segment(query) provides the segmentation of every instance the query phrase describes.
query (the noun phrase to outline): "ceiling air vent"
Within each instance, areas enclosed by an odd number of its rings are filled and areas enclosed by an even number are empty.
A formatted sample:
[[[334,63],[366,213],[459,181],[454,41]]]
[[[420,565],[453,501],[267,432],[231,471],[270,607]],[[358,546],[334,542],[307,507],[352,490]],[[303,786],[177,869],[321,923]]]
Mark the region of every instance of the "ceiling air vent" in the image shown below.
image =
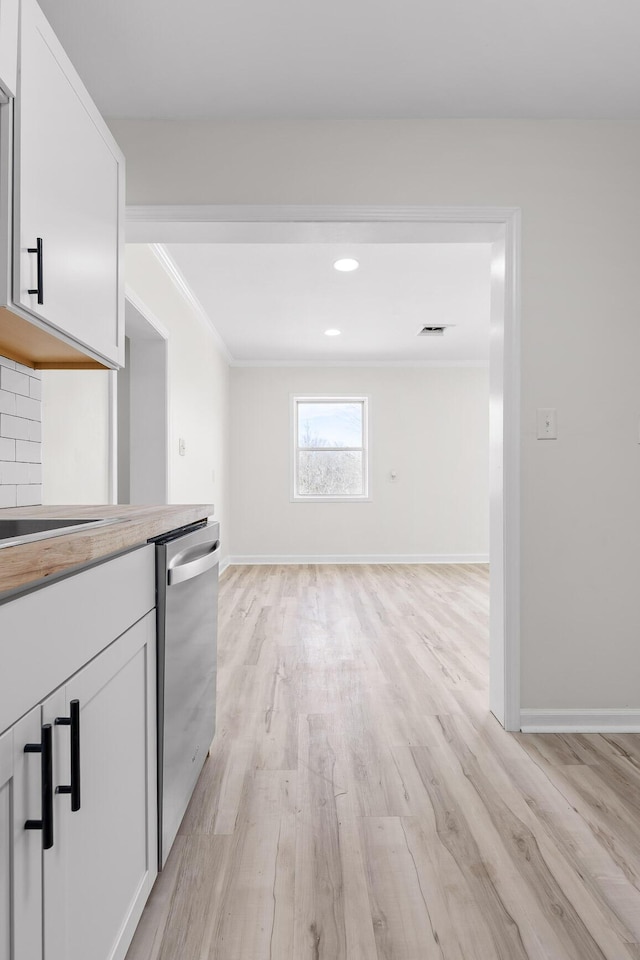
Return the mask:
[[[419,330],[417,335],[423,337],[443,336],[446,329],[454,325],[450,324],[446,324],[444,325],[425,325]]]

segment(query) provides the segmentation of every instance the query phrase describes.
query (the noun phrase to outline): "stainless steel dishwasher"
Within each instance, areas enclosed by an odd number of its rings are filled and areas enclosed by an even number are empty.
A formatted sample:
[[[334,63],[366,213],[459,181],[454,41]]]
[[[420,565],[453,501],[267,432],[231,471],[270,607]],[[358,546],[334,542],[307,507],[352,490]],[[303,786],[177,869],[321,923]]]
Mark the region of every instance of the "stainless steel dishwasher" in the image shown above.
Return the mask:
[[[159,869],[163,868],[212,742],[215,731],[217,648],[218,571],[220,551],[219,522],[203,522],[179,529],[154,540],[156,547],[157,610],[158,799],[158,853]]]

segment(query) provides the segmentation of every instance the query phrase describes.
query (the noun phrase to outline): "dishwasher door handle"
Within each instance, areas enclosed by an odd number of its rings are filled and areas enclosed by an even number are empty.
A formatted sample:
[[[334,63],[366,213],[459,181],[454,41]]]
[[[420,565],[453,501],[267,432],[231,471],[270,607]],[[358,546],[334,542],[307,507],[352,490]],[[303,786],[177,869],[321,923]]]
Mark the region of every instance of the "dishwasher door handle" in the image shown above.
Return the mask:
[[[218,564],[221,551],[220,541],[218,540],[210,551],[192,560],[170,566],[167,571],[167,584],[170,586],[190,580],[210,570]]]

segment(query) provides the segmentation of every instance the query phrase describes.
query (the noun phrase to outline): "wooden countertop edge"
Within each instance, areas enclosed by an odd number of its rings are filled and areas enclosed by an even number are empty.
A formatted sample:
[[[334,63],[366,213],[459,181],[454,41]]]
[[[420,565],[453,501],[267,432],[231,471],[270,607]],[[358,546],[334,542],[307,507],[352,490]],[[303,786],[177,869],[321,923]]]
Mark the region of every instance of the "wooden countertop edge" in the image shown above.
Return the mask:
[[[215,509],[210,503],[193,505],[137,506],[114,505],[14,508],[0,510],[0,518],[37,517],[43,518],[72,517],[118,518],[119,522],[88,530],[81,529],[65,535],[0,549],[0,597],[50,578],[54,578],[78,567],[143,544],[149,539],[212,515]]]

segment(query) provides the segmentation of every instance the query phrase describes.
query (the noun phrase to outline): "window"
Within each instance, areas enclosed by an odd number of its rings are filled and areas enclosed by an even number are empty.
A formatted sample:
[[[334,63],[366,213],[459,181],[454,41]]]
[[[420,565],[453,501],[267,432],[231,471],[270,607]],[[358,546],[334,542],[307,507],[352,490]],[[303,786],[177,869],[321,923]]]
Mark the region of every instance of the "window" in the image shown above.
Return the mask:
[[[368,500],[368,450],[367,397],[293,397],[293,500]]]

